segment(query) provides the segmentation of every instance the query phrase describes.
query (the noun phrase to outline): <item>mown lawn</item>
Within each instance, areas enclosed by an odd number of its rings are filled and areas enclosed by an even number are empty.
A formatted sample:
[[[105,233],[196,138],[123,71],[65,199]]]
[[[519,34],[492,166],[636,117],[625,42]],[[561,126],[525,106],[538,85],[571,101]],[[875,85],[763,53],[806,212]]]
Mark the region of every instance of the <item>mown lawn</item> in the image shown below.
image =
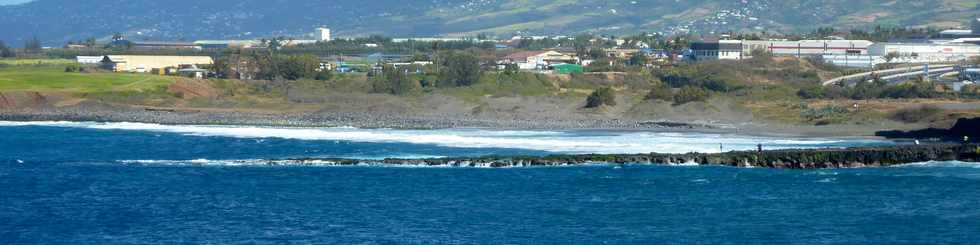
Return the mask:
[[[66,73],[63,66],[17,66],[0,68],[0,91],[51,91],[88,93],[101,92],[128,91],[142,91],[158,89],[175,81],[175,77],[141,74],[117,73]]]

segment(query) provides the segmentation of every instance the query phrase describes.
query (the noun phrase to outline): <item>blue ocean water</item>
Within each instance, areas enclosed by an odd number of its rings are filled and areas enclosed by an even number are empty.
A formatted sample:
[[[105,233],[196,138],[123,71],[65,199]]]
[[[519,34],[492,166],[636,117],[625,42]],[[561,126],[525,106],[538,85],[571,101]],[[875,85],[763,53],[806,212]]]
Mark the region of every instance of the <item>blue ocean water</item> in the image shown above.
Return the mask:
[[[605,165],[574,167],[496,169],[373,167],[221,166],[221,159],[272,159],[309,156],[358,158],[503,155],[517,154],[530,155],[588,151],[595,141],[625,152],[648,149],[634,144],[616,144],[627,139],[673,147],[669,142],[687,140],[690,150],[705,150],[721,141],[736,149],[764,142],[774,147],[833,147],[891,143],[879,141],[850,139],[781,139],[728,135],[650,134],[631,132],[410,131],[342,129],[273,129],[238,127],[183,127],[154,125],[78,123],[0,123],[0,244],[210,243],[443,244],[501,243],[506,244],[788,244],[901,244],[969,244],[980,240],[980,164],[953,162],[922,163],[890,168],[805,171],[714,167],[621,166]],[[430,143],[436,139],[454,141],[448,144]]]

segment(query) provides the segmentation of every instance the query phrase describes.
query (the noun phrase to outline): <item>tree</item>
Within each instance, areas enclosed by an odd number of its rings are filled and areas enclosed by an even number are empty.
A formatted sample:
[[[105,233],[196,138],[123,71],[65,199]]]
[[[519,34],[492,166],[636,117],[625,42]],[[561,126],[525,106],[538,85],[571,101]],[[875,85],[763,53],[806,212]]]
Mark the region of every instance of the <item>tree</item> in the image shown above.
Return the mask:
[[[814,86],[809,86],[799,89],[797,93],[797,96],[804,99],[817,99],[826,98],[827,94],[823,86],[816,85]]]
[[[387,93],[397,95],[409,94],[421,91],[421,83],[417,80],[412,78],[409,74],[411,69],[404,67],[397,68],[391,65],[387,65],[383,67],[381,76],[375,76],[374,80],[372,80],[372,92],[379,93]]]
[[[596,90],[591,94],[587,97],[585,108],[594,108],[599,107],[604,105],[613,106],[617,105],[616,101],[615,92],[611,87],[603,87]]]
[[[653,87],[648,93],[645,97],[646,100],[654,100],[669,101],[673,100],[673,96],[672,92],[670,88],[662,84]]]
[[[604,58],[608,57],[605,51],[601,48],[592,48],[587,51],[587,56],[591,59],[597,59]]]
[[[450,52],[441,60],[441,64],[444,68],[439,74],[440,85],[445,86],[457,86],[455,87],[468,86],[474,84],[478,81],[481,75],[479,60],[475,55],[465,52]]]
[[[304,78],[311,79],[315,79],[319,68],[320,60],[315,56],[307,54],[307,55],[296,56],[278,57],[278,65],[281,77],[287,80],[298,80]]]
[[[426,55],[421,53],[417,53],[413,55],[410,61],[414,62],[421,61],[430,61],[430,58]]]
[[[674,105],[680,105],[692,102],[701,102],[706,101],[708,97],[708,93],[704,89],[696,87],[691,86],[687,86],[680,89],[674,96]]]
[[[632,66],[645,66],[648,61],[648,57],[644,54],[641,52],[636,52],[629,60],[629,64]]]
[[[505,66],[504,64],[504,69],[503,74],[508,75],[514,75],[520,73],[520,72],[519,68],[517,64],[506,64]]]
[[[7,58],[14,57],[15,55],[12,49],[8,46],[2,41],[0,41],[0,57]]]
[[[272,38],[271,40],[267,40],[267,41],[263,39],[262,42],[263,43],[271,50],[278,50],[282,48],[283,44],[284,38]]]
[[[43,47],[41,42],[36,36],[29,39],[25,41],[24,48],[27,53],[39,53],[42,51]]]
[[[890,63],[894,60],[899,57],[899,54],[896,52],[888,52],[883,58],[887,61],[885,62]]]
[[[94,47],[96,44],[96,39],[94,38],[89,38],[84,41],[84,45],[88,47]]]

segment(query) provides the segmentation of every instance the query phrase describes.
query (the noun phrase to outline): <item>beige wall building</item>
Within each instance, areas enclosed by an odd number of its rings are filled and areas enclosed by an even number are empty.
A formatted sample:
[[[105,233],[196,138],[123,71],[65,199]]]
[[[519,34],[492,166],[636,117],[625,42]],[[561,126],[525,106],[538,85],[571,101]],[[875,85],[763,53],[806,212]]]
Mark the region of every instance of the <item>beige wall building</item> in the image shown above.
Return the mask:
[[[149,72],[155,69],[163,70],[166,68],[179,68],[182,66],[191,66],[196,67],[199,65],[209,65],[214,63],[213,59],[208,56],[164,56],[142,55],[108,55],[103,58],[102,63],[108,68],[118,72]]]

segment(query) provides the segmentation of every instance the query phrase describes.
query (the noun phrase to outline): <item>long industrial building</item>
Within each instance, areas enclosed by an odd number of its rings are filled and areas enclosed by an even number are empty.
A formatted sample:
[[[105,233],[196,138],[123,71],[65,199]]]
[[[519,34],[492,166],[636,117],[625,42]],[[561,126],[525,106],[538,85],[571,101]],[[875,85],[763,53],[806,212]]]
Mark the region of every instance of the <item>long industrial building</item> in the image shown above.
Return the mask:
[[[874,43],[866,40],[810,40],[790,41],[768,40],[747,40],[742,42],[743,46],[742,50],[744,56],[750,56],[752,52],[759,51],[763,51],[778,56],[794,56],[799,57],[810,56],[833,55],[859,55],[868,54],[868,48]]]
[[[851,67],[865,67],[870,68],[877,64],[890,63],[945,63],[966,61],[974,57],[980,56],[980,45],[961,43],[876,43],[868,48],[868,54],[860,55],[825,55],[821,56],[824,62],[840,66]]]
[[[849,55],[854,56],[867,55],[873,42],[865,40],[803,40],[797,41],[775,40],[720,40],[716,41],[700,41],[692,43],[690,57],[695,60],[736,60],[751,57],[754,52],[765,52],[777,56],[813,57],[827,55]]]
[[[944,44],[922,43],[879,43],[872,45],[869,49],[869,55],[874,56],[883,57],[889,63],[918,63],[941,62],[954,62],[965,61],[972,57],[980,56],[980,45],[968,44]]]

